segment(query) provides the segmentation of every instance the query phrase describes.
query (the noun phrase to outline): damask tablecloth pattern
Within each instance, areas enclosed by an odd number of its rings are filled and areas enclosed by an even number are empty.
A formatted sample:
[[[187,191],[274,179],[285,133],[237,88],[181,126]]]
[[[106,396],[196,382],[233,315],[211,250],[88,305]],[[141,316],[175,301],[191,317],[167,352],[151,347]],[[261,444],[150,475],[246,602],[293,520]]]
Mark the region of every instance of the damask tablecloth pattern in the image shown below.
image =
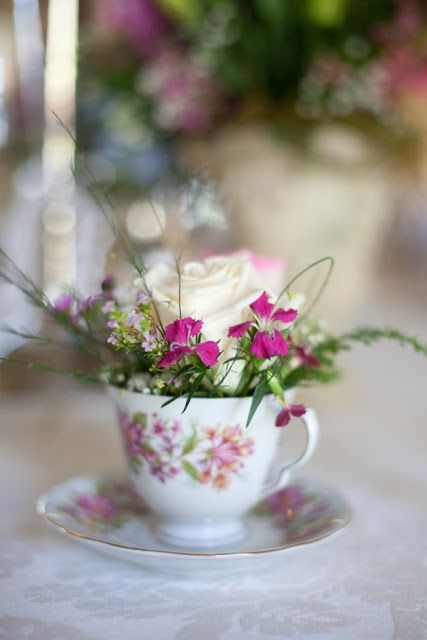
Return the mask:
[[[305,399],[318,410],[323,432],[320,447],[304,473],[340,489],[352,506],[354,514],[350,527],[340,535],[285,556],[264,571],[195,580],[145,572],[138,567],[101,556],[48,530],[35,513],[36,496],[64,478],[83,473],[102,473],[121,468],[122,458],[111,403],[104,393],[58,382],[45,393],[3,396],[0,403],[0,504],[0,640],[139,640],[147,638],[162,640],[310,639],[315,640],[418,640],[427,637],[427,477],[426,464],[427,422],[426,399],[427,361],[407,351],[385,344],[370,350],[360,347],[343,359],[345,378],[334,387],[305,393]],[[385,300],[379,309],[370,308],[371,321],[395,314],[393,321],[426,338],[422,309],[413,314],[403,306],[398,310]]]

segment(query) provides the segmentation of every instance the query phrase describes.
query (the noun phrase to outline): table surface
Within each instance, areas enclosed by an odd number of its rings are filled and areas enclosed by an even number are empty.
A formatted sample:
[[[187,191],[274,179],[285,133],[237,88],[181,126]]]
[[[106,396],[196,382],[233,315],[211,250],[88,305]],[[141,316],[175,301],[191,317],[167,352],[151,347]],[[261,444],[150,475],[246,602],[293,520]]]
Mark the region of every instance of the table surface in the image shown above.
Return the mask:
[[[268,570],[251,574],[198,579],[171,577],[146,572],[138,567],[107,558],[49,531],[35,512],[36,496],[62,480],[82,473],[102,473],[121,468],[123,462],[111,404],[104,393],[58,382],[45,392],[4,395],[0,402],[0,505],[0,639],[57,640],[139,640],[143,638],[195,640],[279,638],[329,640],[427,638],[427,483],[426,460],[427,431],[426,404],[427,360],[385,342],[373,348],[358,347],[341,359],[346,377],[331,388],[306,392],[304,397],[318,412],[323,429],[319,448],[304,472],[340,490],[351,504],[355,515],[349,528],[339,536],[283,557]],[[426,299],[391,286],[379,287],[364,311],[363,321],[397,325],[427,340]]]

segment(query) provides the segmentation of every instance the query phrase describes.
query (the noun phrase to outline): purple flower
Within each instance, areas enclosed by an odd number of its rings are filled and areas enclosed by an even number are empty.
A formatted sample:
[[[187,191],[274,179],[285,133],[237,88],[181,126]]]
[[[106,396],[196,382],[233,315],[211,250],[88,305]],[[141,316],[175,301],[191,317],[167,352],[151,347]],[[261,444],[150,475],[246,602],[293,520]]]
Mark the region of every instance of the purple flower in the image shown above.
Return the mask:
[[[64,293],[59,296],[56,300],[53,306],[53,310],[58,313],[67,313],[71,310],[74,300],[72,294]]]
[[[139,331],[141,328],[141,322],[144,318],[144,314],[140,313],[136,313],[133,309],[130,314],[127,317],[125,321],[125,325],[126,327],[135,329]]]
[[[215,365],[217,361],[219,353],[219,348],[216,342],[212,341],[198,342],[194,342],[193,338],[197,337],[201,332],[203,324],[202,320],[195,320],[191,317],[187,317],[182,319],[178,319],[165,327],[165,337],[169,344],[169,351],[159,362],[159,368],[175,365],[184,355],[195,353],[205,365],[211,367]]]
[[[306,408],[302,404],[298,405],[285,405],[278,414],[275,421],[275,425],[278,427],[283,427],[288,425],[292,417],[300,417],[306,413]]]
[[[137,305],[147,305],[150,301],[151,300],[149,295],[144,292],[139,291],[137,295],[136,300]]]
[[[156,339],[154,335],[146,331],[143,335],[144,339],[142,343],[141,344],[142,349],[146,352],[148,352],[152,351],[156,349],[157,343]]]
[[[275,308],[273,304],[269,302],[268,294],[264,291],[259,298],[249,305],[253,313],[253,319],[230,327],[228,333],[228,337],[241,338],[252,326],[257,329],[253,337],[250,349],[251,353],[258,358],[269,359],[274,355],[285,356],[288,351],[288,345],[282,334],[274,325],[276,323],[287,324],[294,321],[297,316],[297,311],[293,309],[285,310],[281,308]]]
[[[107,315],[108,314],[114,309],[116,305],[115,301],[111,300],[109,300],[104,304],[102,308],[102,312]]]

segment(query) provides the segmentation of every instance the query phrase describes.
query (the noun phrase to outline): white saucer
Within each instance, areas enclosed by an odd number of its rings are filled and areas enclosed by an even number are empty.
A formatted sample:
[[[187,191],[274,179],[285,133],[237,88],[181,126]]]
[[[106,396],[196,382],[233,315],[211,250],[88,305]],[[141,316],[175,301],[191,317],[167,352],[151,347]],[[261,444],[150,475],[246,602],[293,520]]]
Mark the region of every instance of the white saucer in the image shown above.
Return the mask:
[[[350,509],[342,497],[336,492],[312,482],[301,480],[261,502],[252,510],[247,519],[248,535],[241,541],[208,551],[196,549],[185,550],[160,542],[155,535],[155,518],[144,506],[136,496],[129,481],[124,478],[75,477],[57,486],[40,497],[37,503],[37,512],[62,533],[116,558],[131,561],[147,569],[174,574],[218,573],[242,568],[246,569],[273,559],[309,544],[325,539],[344,527],[350,521]]]

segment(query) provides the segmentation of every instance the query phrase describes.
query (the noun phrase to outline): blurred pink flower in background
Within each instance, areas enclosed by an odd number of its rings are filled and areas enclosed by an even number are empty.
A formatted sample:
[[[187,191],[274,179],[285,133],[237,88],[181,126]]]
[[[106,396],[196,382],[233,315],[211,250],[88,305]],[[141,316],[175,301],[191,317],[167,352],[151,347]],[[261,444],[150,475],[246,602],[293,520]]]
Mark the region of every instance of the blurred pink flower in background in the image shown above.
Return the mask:
[[[154,117],[158,125],[167,130],[175,130],[191,133],[196,133],[207,129],[219,110],[220,104],[220,91],[207,64],[177,47],[168,46],[145,63],[136,87],[140,92],[152,98],[155,105]]]
[[[256,270],[262,280],[262,284],[265,289],[273,293],[278,294],[282,289],[285,283],[285,279],[287,271],[288,263],[284,258],[277,256],[270,256],[254,253],[248,249],[244,248],[236,251],[232,251],[220,253],[209,251],[203,251],[201,257],[204,258],[216,255],[241,255],[248,259]]]
[[[131,45],[137,53],[143,57],[153,55],[158,52],[162,45],[164,39],[172,30],[172,23],[159,7],[157,3],[150,0],[101,0],[97,6],[98,20],[110,30],[118,29],[125,33]]]

